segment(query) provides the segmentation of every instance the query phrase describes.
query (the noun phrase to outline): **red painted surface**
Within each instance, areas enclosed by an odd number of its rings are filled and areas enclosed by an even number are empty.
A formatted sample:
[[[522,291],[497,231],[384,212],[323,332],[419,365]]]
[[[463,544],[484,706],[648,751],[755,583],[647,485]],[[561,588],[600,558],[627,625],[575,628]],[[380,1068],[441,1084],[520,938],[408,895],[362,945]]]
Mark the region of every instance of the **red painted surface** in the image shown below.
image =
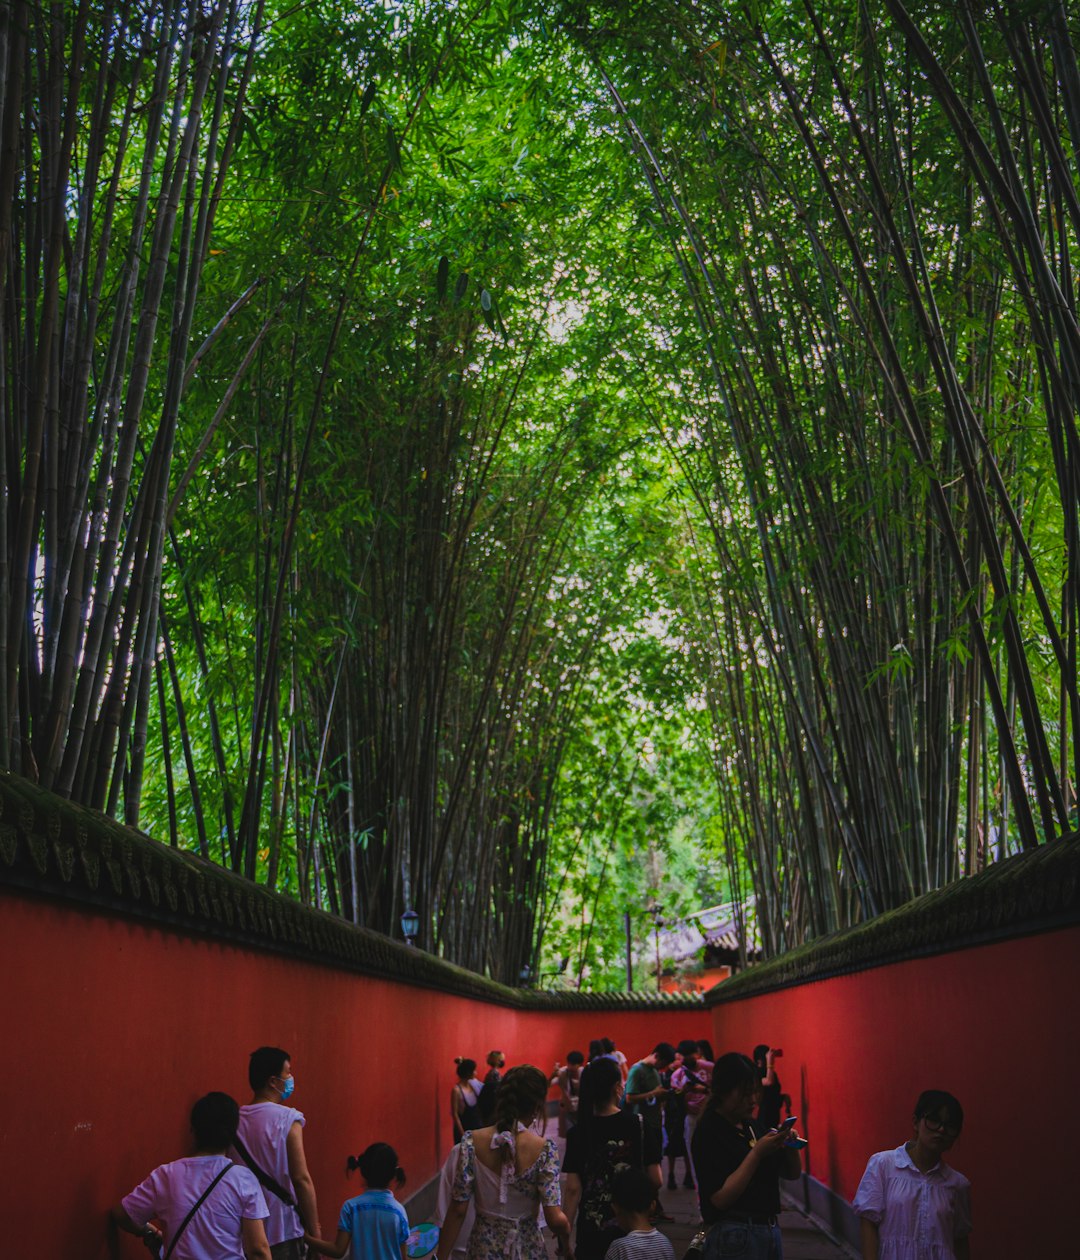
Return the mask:
[[[1071,990],[1080,969],[1080,927],[891,966],[718,1007],[713,1012],[525,1013],[165,931],[145,924],[0,891],[0,957],[4,959],[5,1095],[0,1124],[0,1202],[7,1206],[2,1254],[56,1260],[105,1260],[104,1212],[157,1164],[187,1151],[186,1115],[194,1098],[213,1088],[246,1100],[246,1054],[260,1043],[279,1044],[291,1051],[297,1080],[295,1102],[308,1116],[306,1144],[327,1231],[358,1183],[344,1176],[344,1158],[377,1139],[395,1144],[415,1190],[434,1173],[451,1144],[448,1102],[455,1053],[481,1059],[492,1047],[546,1069],[594,1036],[611,1035],[632,1059],[662,1039],[710,1036],[718,1053],[766,1042],[785,1048],[780,1071],[808,1137],[808,1171],[846,1197],[852,1196],[868,1155],[906,1140],[913,1101],[923,1087],[950,1088],[964,1103],[968,1123],[950,1158],[973,1182],[976,1260],[1019,1260],[1074,1253],[1067,1216],[1079,1166],[1071,1126],[1070,1064],[1080,1040],[1080,1006]],[[123,1238],[120,1253],[131,1260],[144,1254],[136,1240]]]
[[[247,1102],[246,1057],[259,1044],[276,1044],[290,1051],[297,1083],[294,1102],[307,1116],[305,1143],[318,1194],[323,1229],[332,1232],[341,1203],[360,1189],[355,1177],[345,1178],[345,1157],[380,1139],[394,1144],[414,1190],[434,1174],[452,1145],[449,1103],[456,1054],[482,1060],[489,1049],[502,1048],[510,1064],[530,1060],[547,1071],[573,1047],[587,1051],[589,1038],[610,1035],[631,1059],[650,1050],[657,1040],[708,1036],[711,1016],[702,1012],[522,1012],[166,931],[142,923],[0,891],[0,957],[4,959],[5,1095],[0,1124],[0,1202],[9,1208],[0,1255],[62,1260],[103,1260],[106,1255],[105,1211],[158,1164],[188,1152],[187,1115],[194,1099],[214,1088]],[[146,1255],[139,1242],[123,1237],[119,1254],[132,1258]]]
[[[965,1130],[946,1159],[972,1181],[974,1226],[971,1254],[979,1260],[1029,1260],[1077,1254],[1076,1216],[1071,1210],[1080,1164],[1072,1121],[1072,1065],[1080,1039],[1080,1005],[1074,993],[1080,971],[1080,927],[882,967],[713,1008],[716,1052],[734,1049],[746,1052],[761,1041],[784,1049],[777,1068],[809,1141],[807,1171],[848,1200],[853,1196],[870,1153],[900,1145],[910,1137],[912,1105],[923,1088],[944,1088],[957,1095],[965,1109]]]

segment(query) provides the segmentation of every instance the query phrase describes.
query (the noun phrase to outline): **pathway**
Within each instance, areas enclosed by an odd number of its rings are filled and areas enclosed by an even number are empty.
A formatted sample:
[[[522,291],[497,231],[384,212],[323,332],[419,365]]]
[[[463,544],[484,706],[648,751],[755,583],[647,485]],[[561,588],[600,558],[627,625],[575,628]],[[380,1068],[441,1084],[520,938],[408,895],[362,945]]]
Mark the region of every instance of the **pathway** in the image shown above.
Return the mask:
[[[788,1209],[781,1212],[779,1219],[783,1237],[784,1260],[851,1260],[851,1253],[832,1240],[818,1228],[812,1220],[796,1209]],[[692,1238],[700,1227],[700,1215],[695,1191],[680,1189],[674,1191],[665,1189],[662,1193],[662,1200],[665,1211],[676,1219],[670,1223],[661,1223],[659,1228],[672,1241],[677,1260],[681,1260]]]
[[[796,1208],[789,1205],[781,1213],[779,1219],[783,1237],[784,1260],[852,1260],[854,1253],[841,1246],[821,1230],[812,1219]],[[660,1223],[659,1228],[672,1242],[677,1260],[681,1260],[691,1240],[700,1227],[700,1214],[695,1190],[679,1189],[674,1190],[663,1189],[662,1201],[665,1211],[674,1218],[672,1222]],[[553,1260],[556,1255],[554,1240],[548,1235],[548,1254]],[[565,1140],[557,1138],[561,1158],[564,1153]],[[551,1123],[548,1134],[555,1137],[555,1124]]]

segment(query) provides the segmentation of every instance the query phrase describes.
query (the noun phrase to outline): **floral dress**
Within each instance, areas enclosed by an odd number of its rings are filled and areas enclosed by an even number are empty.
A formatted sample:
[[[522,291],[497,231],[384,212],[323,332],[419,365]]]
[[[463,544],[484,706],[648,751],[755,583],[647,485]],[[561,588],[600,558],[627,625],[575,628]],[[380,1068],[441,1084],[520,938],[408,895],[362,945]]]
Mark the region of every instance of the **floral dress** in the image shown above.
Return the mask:
[[[540,1206],[561,1206],[559,1157],[554,1141],[548,1139],[537,1159],[519,1175],[515,1170],[516,1135],[507,1131],[495,1134],[492,1140],[492,1149],[506,1148],[508,1156],[500,1174],[492,1171],[477,1159],[471,1131],[462,1138],[452,1197],[457,1202],[475,1201],[476,1217],[468,1243],[467,1260],[546,1260],[546,1250],[537,1217]]]
[[[613,1182],[618,1173],[627,1168],[643,1169],[643,1136],[641,1118],[631,1111],[619,1111],[609,1116],[594,1116],[579,1124],[568,1134],[564,1171],[577,1175],[582,1183],[582,1195],[576,1221],[575,1255],[580,1260],[603,1260],[611,1243],[626,1234],[615,1218],[611,1195]]]

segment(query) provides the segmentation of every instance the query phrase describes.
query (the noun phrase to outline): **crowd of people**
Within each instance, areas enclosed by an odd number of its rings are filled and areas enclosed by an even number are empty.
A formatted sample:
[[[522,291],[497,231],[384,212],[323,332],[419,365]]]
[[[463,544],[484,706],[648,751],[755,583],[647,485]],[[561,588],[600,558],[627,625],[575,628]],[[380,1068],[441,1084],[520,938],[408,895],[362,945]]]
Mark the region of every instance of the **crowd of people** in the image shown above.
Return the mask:
[[[474,1059],[459,1057],[449,1100],[455,1143],[442,1171],[437,1209],[439,1228],[428,1234],[440,1260],[546,1260],[541,1218],[555,1238],[559,1254],[573,1260],[675,1260],[671,1243],[655,1226],[669,1218],[661,1201],[665,1157],[668,1189],[676,1189],[681,1159],[683,1186],[696,1190],[703,1228],[692,1250],[705,1259],[782,1260],[779,1181],[800,1176],[802,1139],[777,1072],[778,1049],[759,1044],[750,1056],[734,1051],[715,1057],[707,1041],[661,1042],[632,1065],[609,1039],[598,1039],[549,1073],[527,1063],[506,1069],[503,1051],[490,1051],[483,1080]],[[295,1082],[288,1052],[263,1046],[249,1058],[250,1102],[242,1107],[223,1092],[200,1098],[191,1111],[193,1154],[158,1168],[111,1211],[115,1226],[141,1237],[163,1260],[301,1260],[310,1254],[358,1260],[402,1260],[422,1253],[397,1196],[406,1179],[393,1146],[379,1141],[348,1161],[365,1188],[342,1205],[334,1241],[324,1238],[303,1142],[304,1115],[290,1104]],[[932,1089],[921,1094],[914,1107],[912,1138],[896,1149],[872,1155],[852,1205],[861,1220],[863,1260],[969,1260],[969,1182],[942,1159],[963,1130],[963,1110],[953,1095]],[[565,1156],[546,1132],[548,1095],[557,1085],[559,1132],[565,1139]]]

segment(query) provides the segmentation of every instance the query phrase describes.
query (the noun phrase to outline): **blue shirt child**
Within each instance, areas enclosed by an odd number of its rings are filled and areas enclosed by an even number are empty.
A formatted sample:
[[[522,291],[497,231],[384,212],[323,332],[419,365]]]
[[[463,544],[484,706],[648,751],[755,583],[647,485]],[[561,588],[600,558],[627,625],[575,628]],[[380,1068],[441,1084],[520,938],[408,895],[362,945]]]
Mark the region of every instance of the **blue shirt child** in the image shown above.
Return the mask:
[[[364,1193],[344,1202],[337,1228],[350,1234],[352,1260],[401,1260],[402,1248],[408,1237],[410,1229],[406,1212],[390,1190],[367,1189]]]

